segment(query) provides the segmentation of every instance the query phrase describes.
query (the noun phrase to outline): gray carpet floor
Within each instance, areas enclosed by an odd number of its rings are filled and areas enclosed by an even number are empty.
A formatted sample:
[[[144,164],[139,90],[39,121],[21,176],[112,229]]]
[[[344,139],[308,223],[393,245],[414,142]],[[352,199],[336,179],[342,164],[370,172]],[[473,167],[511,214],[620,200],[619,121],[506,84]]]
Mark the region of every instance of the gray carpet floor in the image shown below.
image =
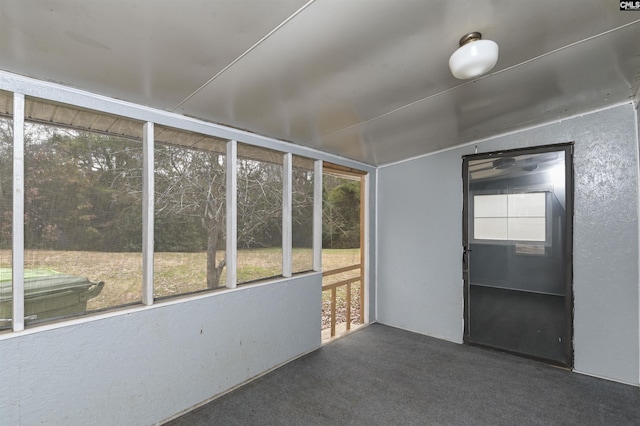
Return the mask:
[[[534,361],[485,349],[455,344],[378,324],[373,324],[290,363],[169,423],[173,426],[190,425],[491,425],[640,425],[640,388],[634,387],[582,375]]]

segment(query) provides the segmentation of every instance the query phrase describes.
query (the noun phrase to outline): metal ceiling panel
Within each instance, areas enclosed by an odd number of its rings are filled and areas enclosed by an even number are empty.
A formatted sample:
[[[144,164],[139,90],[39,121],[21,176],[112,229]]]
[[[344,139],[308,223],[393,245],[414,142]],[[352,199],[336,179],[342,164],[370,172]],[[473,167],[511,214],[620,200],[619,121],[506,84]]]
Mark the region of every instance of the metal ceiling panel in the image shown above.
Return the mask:
[[[180,111],[190,115],[223,123],[233,123],[238,127],[300,143],[313,139],[327,132],[340,129],[420,98],[429,83],[429,75],[440,74],[440,79],[453,79],[445,69],[425,72],[430,66],[427,56],[416,55],[415,50],[423,48],[425,40],[420,33],[430,9],[441,9],[440,4],[421,1],[390,2],[386,1],[317,1],[236,64],[181,106]]]
[[[371,162],[374,149],[367,141],[354,136],[362,124],[390,113],[403,114],[402,109],[413,103],[434,97],[430,102],[439,102],[440,94],[464,84],[451,76],[447,64],[461,34],[478,29],[501,45],[501,56],[495,71],[503,70],[637,19],[636,15],[623,13],[601,2],[568,1],[564,2],[536,2],[536,8],[524,2],[503,1],[465,2],[461,1],[429,2],[418,0],[403,0],[398,2],[376,1],[317,1],[244,58],[235,64],[181,106],[179,111],[189,115],[245,129],[276,138],[324,149],[362,161]],[[356,126],[346,146],[331,146],[332,133]],[[437,107],[435,116],[426,118],[433,127],[429,133],[440,133],[447,120],[438,120],[441,108]],[[413,151],[402,152],[395,149],[393,156],[413,156]],[[377,155],[374,165],[393,161]],[[422,144],[423,152],[433,151],[438,147]],[[595,16],[599,18],[588,25],[583,24]],[[322,145],[312,141],[321,138],[326,139]],[[413,133],[417,129],[402,129],[402,132]]]
[[[162,109],[171,109],[304,5],[307,0],[229,1],[194,0],[186,1],[156,0],[116,1],[35,0],[27,2],[3,2],[0,11],[0,69]]]
[[[457,97],[455,102],[459,107],[460,142],[465,142],[582,113],[632,99],[638,88],[640,73],[640,22],[587,41],[515,68],[501,76],[484,79],[469,87],[468,93],[451,93]],[[477,100],[469,103],[469,98]]]
[[[619,30],[625,24],[640,21],[640,13],[619,11],[618,2],[597,0],[459,0],[437,1],[411,0],[210,0],[147,0],[127,1],[36,0],[3,2],[0,11],[0,69],[206,120],[319,149],[375,165],[385,164],[433,151],[459,143],[558,118],[628,98],[628,87],[638,87],[638,25]],[[446,65],[461,36],[475,30],[500,44],[500,57],[492,75],[468,84],[452,77]]]
[[[640,39],[640,22],[553,53],[502,72],[466,84],[398,111],[319,139],[312,143],[315,148],[336,153],[377,165],[398,161],[483,138],[567,117],[629,100],[638,88],[640,72],[640,47],[636,41]]]

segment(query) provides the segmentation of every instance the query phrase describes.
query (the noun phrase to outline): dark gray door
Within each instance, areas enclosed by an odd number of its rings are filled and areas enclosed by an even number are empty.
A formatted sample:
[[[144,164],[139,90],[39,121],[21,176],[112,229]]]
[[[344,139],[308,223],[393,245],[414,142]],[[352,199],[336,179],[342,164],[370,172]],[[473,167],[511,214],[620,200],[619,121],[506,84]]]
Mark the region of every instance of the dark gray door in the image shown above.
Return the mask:
[[[465,343],[486,346],[544,360],[564,366],[572,366],[572,229],[572,144],[565,144],[538,148],[467,156],[463,158],[463,173],[465,189],[464,218],[465,338]]]

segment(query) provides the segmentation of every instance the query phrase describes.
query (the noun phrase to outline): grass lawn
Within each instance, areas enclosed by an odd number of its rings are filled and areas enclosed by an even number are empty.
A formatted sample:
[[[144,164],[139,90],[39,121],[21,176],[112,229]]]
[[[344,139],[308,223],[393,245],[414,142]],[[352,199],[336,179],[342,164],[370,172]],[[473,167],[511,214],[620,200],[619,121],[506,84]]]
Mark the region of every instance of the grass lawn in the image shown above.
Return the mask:
[[[91,311],[133,303],[141,302],[142,264],[142,253],[115,253],[41,250],[25,250],[25,269],[49,269],[67,274],[85,277],[94,282],[105,282],[104,289],[99,295],[88,302],[87,309]],[[154,296],[161,297],[182,294],[206,289],[206,253],[163,253],[154,253]],[[281,275],[281,265],[282,253],[281,249],[261,249],[257,250],[239,250],[238,255],[238,282],[243,283],[260,279]],[[360,263],[360,249],[324,249],[322,259],[324,271]],[[312,249],[293,249],[293,272],[300,272],[312,269]],[[344,316],[346,300],[346,286],[341,286],[337,292],[338,311]],[[357,275],[359,271],[353,271],[324,278],[324,284],[337,282]],[[0,250],[0,267],[11,267],[11,250]],[[323,310],[329,309],[331,291],[324,291],[322,298]],[[359,292],[359,283],[353,283],[352,288],[352,298],[357,301]],[[224,258],[224,252],[217,252],[217,260]],[[225,275],[223,272],[220,285],[224,287]],[[327,321],[323,312],[323,324]]]

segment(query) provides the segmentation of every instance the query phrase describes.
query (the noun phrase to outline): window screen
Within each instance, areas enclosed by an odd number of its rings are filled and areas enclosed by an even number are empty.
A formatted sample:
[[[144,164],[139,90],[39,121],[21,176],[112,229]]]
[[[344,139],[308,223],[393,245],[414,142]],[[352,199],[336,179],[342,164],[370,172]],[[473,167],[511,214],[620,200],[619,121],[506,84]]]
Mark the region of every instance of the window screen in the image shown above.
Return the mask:
[[[237,283],[242,283],[282,275],[282,225],[283,153],[238,143],[237,173],[237,237],[238,241],[237,268]]]
[[[13,121],[9,118],[0,118],[0,329],[11,327],[12,309],[12,255],[11,251],[12,243],[12,209],[13,179],[12,175],[13,171]]]
[[[292,182],[292,240],[293,250],[292,255],[293,259],[292,273],[308,271],[313,270],[313,227],[314,181],[313,160],[293,155]]]
[[[203,135],[155,125],[155,203],[154,232],[155,245],[154,262],[154,293],[156,297],[168,296],[224,287],[226,212],[226,141]]]
[[[109,132],[120,121],[134,127],[134,122],[117,117],[30,100],[26,103],[27,121],[25,125],[24,233],[25,265],[25,314],[35,321],[82,313],[141,301],[142,264],[141,259],[142,229],[142,144],[140,140],[123,137]],[[101,131],[95,131],[70,127],[76,122],[90,127],[89,122],[93,122]],[[45,124],[41,121],[47,116],[56,124]]]

